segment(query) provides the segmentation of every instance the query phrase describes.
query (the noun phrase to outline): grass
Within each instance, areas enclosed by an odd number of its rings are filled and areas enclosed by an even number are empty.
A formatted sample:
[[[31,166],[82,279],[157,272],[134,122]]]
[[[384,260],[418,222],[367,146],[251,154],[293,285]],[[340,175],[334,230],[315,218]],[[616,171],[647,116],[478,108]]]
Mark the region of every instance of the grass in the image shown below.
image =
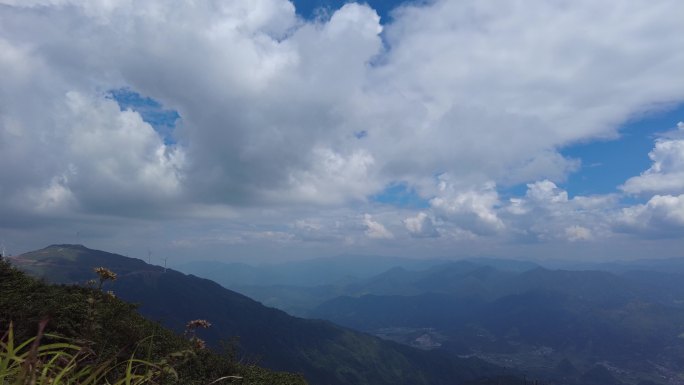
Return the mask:
[[[19,343],[15,340],[13,324],[0,340],[0,385],[80,385],[101,384],[124,385],[160,384],[167,380],[178,380],[174,369],[164,362],[154,363],[132,356],[124,361],[116,362],[112,359],[97,363],[93,351],[59,336],[44,333],[46,322],[41,322],[37,335]],[[47,339],[55,342],[42,343]]]

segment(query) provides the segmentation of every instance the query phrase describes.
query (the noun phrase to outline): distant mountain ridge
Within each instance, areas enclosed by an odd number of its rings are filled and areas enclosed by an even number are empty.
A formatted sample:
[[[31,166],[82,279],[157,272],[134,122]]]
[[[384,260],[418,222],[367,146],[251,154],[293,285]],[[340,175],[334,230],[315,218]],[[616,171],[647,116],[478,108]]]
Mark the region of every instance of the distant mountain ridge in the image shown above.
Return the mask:
[[[668,258],[655,258],[627,260],[597,261],[547,261],[539,264],[549,269],[578,270],[597,270],[610,272],[619,274],[631,271],[648,271],[666,273],[673,273],[684,274],[684,257],[670,257]]]
[[[539,268],[538,264],[524,261],[489,258],[476,258],[448,261],[439,259],[421,260],[402,258],[359,256],[344,256],[339,259],[324,258],[262,266],[255,266],[214,261],[210,262],[192,262],[181,266],[185,272],[211,279],[225,287],[245,294],[260,301],[266,305],[278,308],[300,316],[307,316],[309,310],[326,301],[342,295],[361,295],[366,293],[381,294],[416,294],[431,290],[430,286],[435,283],[444,282],[444,278],[435,280],[429,275],[436,273],[441,275],[452,274],[456,279],[465,274],[476,275],[486,275],[488,271],[498,274],[513,274]],[[457,284],[467,292],[481,292],[479,279],[474,279],[469,282],[458,279]],[[496,280],[498,276],[491,276],[490,280]],[[380,258],[376,262],[371,258]]]
[[[139,260],[75,245],[55,245],[12,258],[12,263],[34,275],[55,282],[65,283],[82,282],[92,277],[92,268],[104,265],[119,274],[112,288],[122,299],[140,304],[140,313],[178,331],[190,319],[203,318],[211,321],[214,325],[204,336],[215,345],[219,340],[238,336],[245,352],[252,356],[260,356],[262,365],[275,369],[303,373],[311,384],[455,384],[482,377],[499,375],[502,369],[475,359],[462,359],[436,352],[421,351],[339,327],[325,321],[309,320],[293,317],[279,310],[268,308],[245,296],[226,289],[211,281],[157,266],[149,265]]]
[[[552,270],[540,267],[521,272],[501,271],[491,267],[476,266],[466,262],[454,262],[421,271],[394,269],[354,285],[347,286],[345,295],[324,302],[309,312],[311,316],[327,319],[339,324],[411,344],[426,335],[440,343],[439,349],[462,355],[470,354],[498,363],[517,362],[519,367],[562,383],[579,383],[604,373],[603,363],[609,362],[613,375],[623,378],[657,379],[656,372],[677,384],[675,373],[684,369],[684,365],[677,357],[684,355],[684,280],[677,280],[678,275],[655,272],[632,272],[618,274],[602,271],[582,271]],[[589,374],[567,379],[569,363],[576,364]],[[554,373],[553,366],[559,366],[562,373]]]
[[[413,346],[464,356],[473,355],[501,365],[516,361],[519,367],[560,384],[579,384],[602,376],[606,364],[613,376],[629,382],[631,377],[657,384],[659,375],[676,382],[671,371],[684,367],[676,358],[684,353],[684,276],[676,270],[681,261],[676,259],[655,260],[650,271],[648,261],[586,264],[587,266],[610,267],[610,271],[580,269],[558,270],[542,264],[486,258],[445,261],[422,268],[395,266],[373,276],[312,287],[284,285],[238,286],[238,290],[273,306],[290,310],[306,316],[327,319],[339,324]]]
[[[194,261],[181,264],[175,267],[181,271],[211,279],[228,288],[262,284],[266,282],[272,285],[314,286],[343,283],[347,283],[374,276],[396,266],[413,269],[422,269],[439,264],[445,261],[431,259],[425,260],[380,256],[342,255],[337,257],[319,258],[306,260],[257,265],[235,262],[228,263],[217,261]]]

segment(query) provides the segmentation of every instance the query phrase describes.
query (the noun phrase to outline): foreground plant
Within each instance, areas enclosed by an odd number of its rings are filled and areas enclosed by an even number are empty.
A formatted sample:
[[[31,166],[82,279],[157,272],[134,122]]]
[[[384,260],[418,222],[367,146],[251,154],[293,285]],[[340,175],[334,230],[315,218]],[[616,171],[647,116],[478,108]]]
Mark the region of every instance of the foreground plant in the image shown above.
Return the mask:
[[[136,358],[134,354],[126,360],[119,362],[112,359],[96,364],[94,353],[89,349],[70,342],[65,338],[43,332],[48,321],[40,323],[37,335],[19,343],[15,341],[12,323],[0,341],[0,385],[94,385],[98,384],[123,385],[159,384],[167,380],[178,380],[175,371],[163,361],[158,364]],[[44,339],[58,341],[43,344]]]
[[[0,385],[52,384],[115,385],[122,384],[207,385],[211,384],[272,385],[306,385],[302,375],[272,372],[251,363],[237,362],[237,352],[228,348],[223,355],[202,347],[190,340],[194,332],[181,336],[141,316],[135,311],[135,307],[105,292],[96,279],[85,287],[47,284],[29,277],[2,260],[0,264]],[[190,322],[192,331],[206,327],[209,322]],[[49,324],[42,323],[37,334],[35,327],[47,316],[50,320]],[[108,282],[113,275],[101,269]]]
[[[210,327],[211,323],[206,320],[200,319],[189,321],[186,325],[184,334],[189,340],[193,346],[195,350],[201,350],[206,348],[206,342],[202,339],[197,336],[196,332],[198,328],[206,329]]]

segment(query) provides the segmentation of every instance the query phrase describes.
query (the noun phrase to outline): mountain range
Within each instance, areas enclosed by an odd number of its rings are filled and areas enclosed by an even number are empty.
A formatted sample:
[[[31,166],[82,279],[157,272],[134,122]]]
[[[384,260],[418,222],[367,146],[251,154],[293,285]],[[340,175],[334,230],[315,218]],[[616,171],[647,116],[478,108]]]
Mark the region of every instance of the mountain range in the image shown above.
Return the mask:
[[[502,271],[489,266],[484,267],[458,262],[421,271],[391,270],[372,279],[346,287],[349,294],[326,301],[311,310],[308,315],[330,320],[342,325],[418,346],[429,340],[432,346],[464,356],[475,356],[500,365],[510,365],[547,380],[564,381],[556,368],[560,361],[567,360],[581,372],[591,372],[597,364],[607,367],[615,377],[626,383],[662,380],[676,384],[684,367],[684,306],[684,280],[678,280],[678,275],[658,272],[627,272],[620,275],[603,271],[571,271],[536,268],[522,272]],[[569,383],[586,381],[578,375]]]
[[[684,276],[681,271],[682,260],[668,259],[637,261],[584,264],[576,269],[561,270],[544,267],[532,262],[489,259],[473,259],[456,261],[435,261],[427,266],[396,266],[373,276],[358,276],[326,285],[312,286],[263,283],[259,285],[234,285],[235,289],[268,304],[302,316],[326,319],[351,328],[422,349],[445,352],[462,357],[477,357],[498,365],[514,367],[536,377],[563,384],[584,384],[591,378],[605,378],[603,368],[613,377],[615,383],[658,383],[679,384],[679,374],[684,368],[684,298]]]
[[[684,276],[680,259],[604,263],[563,270],[532,262],[486,258],[453,261],[437,260],[415,260],[385,257],[348,257],[254,266],[216,262],[192,262],[179,267],[218,282],[147,264],[139,260],[74,245],[57,245],[15,257],[13,262],[32,274],[53,282],[79,283],[91,278],[93,266],[107,266],[120,274],[112,288],[122,298],[140,304],[141,313],[179,331],[188,319],[208,318],[216,325],[204,337],[215,346],[221,341],[238,335],[244,354],[271,369],[302,373],[313,384],[386,384],[519,383],[521,374],[559,385],[600,384],[658,384],[681,385],[684,358]]]
[[[118,278],[111,287],[117,296],[127,301],[139,304],[140,313],[179,332],[189,319],[208,319],[214,325],[202,336],[215,347],[222,341],[237,337],[244,355],[271,369],[302,373],[311,384],[458,384],[481,379],[492,378],[512,372],[474,357],[462,358],[445,352],[420,350],[336,325],[328,321],[305,319],[291,316],[280,310],[267,307],[243,295],[227,289],[212,281],[145,263],[139,260],[75,245],[54,245],[43,249],[13,257],[10,262],[29,273],[51,282],[68,284],[82,283],[92,278],[94,267],[105,266],[118,274]],[[498,382],[510,377],[499,377]]]

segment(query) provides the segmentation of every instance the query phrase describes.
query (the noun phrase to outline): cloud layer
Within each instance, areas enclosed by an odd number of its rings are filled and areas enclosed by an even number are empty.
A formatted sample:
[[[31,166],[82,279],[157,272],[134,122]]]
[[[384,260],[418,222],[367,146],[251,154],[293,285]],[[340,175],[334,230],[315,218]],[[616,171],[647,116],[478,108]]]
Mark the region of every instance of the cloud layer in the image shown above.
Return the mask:
[[[292,3],[282,0],[240,2],[208,1],[174,4],[164,1],[0,1],[0,148],[4,160],[0,164],[0,229],[26,247],[40,230],[51,240],[84,227],[99,229],[92,239],[105,239],[113,227],[166,228],[169,234],[154,239],[161,244],[185,245],[202,241],[244,245],[271,241],[322,253],[392,241],[404,249],[441,247],[442,252],[458,242],[538,243],[615,241],[615,237],[679,236],[684,188],[684,141],[677,131],[658,138],[650,155],[653,167],[626,181],[620,190],[644,201],[625,206],[618,195],[569,197],[559,186],[582,162],[561,156],[562,147],[601,138],[617,138],[621,122],[683,100],[684,32],[681,1],[634,1],[611,4],[585,0],[552,2],[439,1],[396,8],[392,24],[382,25],[375,10],[352,2],[322,19],[303,20]],[[121,109],[110,91],[128,89],[179,113],[171,141],[133,109]],[[372,199],[399,182],[409,186],[426,205],[416,209],[381,205]],[[504,198],[503,190],[527,183],[527,194]],[[58,220],[65,230],[53,228]]]

